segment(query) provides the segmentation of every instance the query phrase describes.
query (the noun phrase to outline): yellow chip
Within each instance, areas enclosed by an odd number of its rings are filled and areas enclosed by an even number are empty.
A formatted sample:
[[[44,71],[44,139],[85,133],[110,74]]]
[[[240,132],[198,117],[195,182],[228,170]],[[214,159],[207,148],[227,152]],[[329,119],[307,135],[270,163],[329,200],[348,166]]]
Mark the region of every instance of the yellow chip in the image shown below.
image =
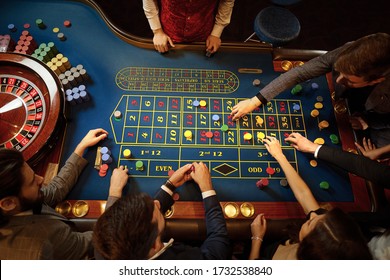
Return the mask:
[[[207,104],[208,103],[204,100],[200,100],[199,104],[201,107],[205,107]]]
[[[317,165],[317,161],[316,160],[312,160],[311,159],[310,164],[312,167],[316,167]]]
[[[261,126],[264,122],[263,118],[259,117],[261,116],[256,116],[255,119],[256,119],[256,123],[260,125]]]
[[[315,143],[319,145],[323,145],[325,142],[326,141],[322,138],[318,138],[314,140],[314,144]]]
[[[245,133],[244,136],[244,140],[251,140],[252,138],[252,134],[250,133]]]
[[[123,152],[123,156],[126,158],[130,158],[131,156],[131,150],[129,149],[125,149]]]
[[[328,121],[324,120],[322,121],[318,124],[318,125],[320,129],[326,128],[330,126],[329,125]]]
[[[310,114],[312,117],[317,117],[319,115],[319,111],[317,109],[313,109]]]
[[[319,102],[316,102],[314,105],[315,108],[318,109],[322,109],[323,107],[323,103]]]
[[[52,29],[53,33],[58,33],[60,29],[57,27],[55,27]]]
[[[187,138],[187,139],[192,137],[192,132],[190,130],[186,130],[184,133],[184,137]]]
[[[262,132],[257,132],[257,138],[262,140],[263,139],[265,138],[265,134]]]

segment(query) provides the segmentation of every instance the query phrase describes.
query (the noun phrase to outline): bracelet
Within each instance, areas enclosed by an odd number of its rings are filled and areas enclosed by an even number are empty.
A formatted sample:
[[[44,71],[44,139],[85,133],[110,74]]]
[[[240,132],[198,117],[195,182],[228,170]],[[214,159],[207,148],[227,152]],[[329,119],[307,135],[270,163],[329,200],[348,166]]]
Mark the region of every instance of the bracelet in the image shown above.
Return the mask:
[[[165,183],[164,185],[173,192],[177,189],[176,188],[169,179],[165,182]]]
[[[263,242],[263,239],[261,237],[257,236],[253,236],[252,235],[251,240],[261,240],[259,241]]]

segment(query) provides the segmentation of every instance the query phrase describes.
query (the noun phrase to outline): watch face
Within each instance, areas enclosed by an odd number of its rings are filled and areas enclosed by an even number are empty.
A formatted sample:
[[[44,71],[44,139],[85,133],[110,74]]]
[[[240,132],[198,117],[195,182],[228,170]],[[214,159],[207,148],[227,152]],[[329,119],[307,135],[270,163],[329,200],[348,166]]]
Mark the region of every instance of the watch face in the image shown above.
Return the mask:
[[[4,53],[0,55],[0,147],[13,148],[22,152],[26,161],[33,161],[39,158],[50,148],[52,139],[58,131],[62,121],[64,120],[63,111],[64,103],[63,90],[56,75],[42,63],[28,56],[10,53]]]

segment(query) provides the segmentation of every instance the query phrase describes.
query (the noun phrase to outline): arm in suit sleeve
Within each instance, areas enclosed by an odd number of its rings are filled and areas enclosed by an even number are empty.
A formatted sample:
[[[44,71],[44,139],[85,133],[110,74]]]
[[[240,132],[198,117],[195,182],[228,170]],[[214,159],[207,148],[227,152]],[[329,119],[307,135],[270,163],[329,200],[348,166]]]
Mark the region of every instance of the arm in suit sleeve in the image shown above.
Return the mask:
[[[68,159],[65,164],[60,171],[47,186],[43,187],[42,190],[44,192],[45,202],[48,206],[54,207],[60,202],[64,200],[66,196],[75,185],[81,173],[85,167],[89,162],[75,153],[73,153]]]
[[[155,199],[159,201],[161,206],[161,212],[164,214],[174,203],[174,201],[170,194],[160,188],[158,192],[156,194],[154,198]]]
[[[332,164],[345,170],[356,175],[366,179],[385,188],[390,188],[390,166],[385,165],[378,162],[357,154],[351,153],[335,148],[329,147],[324,145],[319,149],[317,157],[318,158]]]
[[[218,200],[216,195],[212,195],[204,199],[203,202],[205,210],[205,219],[206,225],[207,235],[206,239],[201,246],[201,251],[205,259],[228,259],[231,257],[230,244],[226,224],[221,207]]]

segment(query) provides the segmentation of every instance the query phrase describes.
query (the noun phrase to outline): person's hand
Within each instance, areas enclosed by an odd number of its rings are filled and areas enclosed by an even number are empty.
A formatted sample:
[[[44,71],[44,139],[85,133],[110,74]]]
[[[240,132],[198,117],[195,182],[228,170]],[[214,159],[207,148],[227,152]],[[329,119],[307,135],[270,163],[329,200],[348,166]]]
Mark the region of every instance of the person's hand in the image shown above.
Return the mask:
[[[74,152],[77,154],[82,157],[85,150],[87,148],[95,145],[108,136],[108,132],[101,128],[97,128],[99,129],[94,129],[89,131],[86,135],[77,146]]]
[[[204,192],[213,189],[211,181],[211,176],[208,167],[202,162],[197,163],[196,161],[192,164],[194,167],[190,174],[193,180],[199,185],[201,192]]]
[[[221,45],[221,39],[218,37],[211,35],[210,34],[206,40],[206,51],[212,53],[210,54],[217,52],[217,51]]]
[[[174,172],[169,179],[169,180],[176,188],[180,186],[186,182],[192,179],[190,175],[190,171],[192,166],[192,164],[186,164]]]
[[[281,146],[278,140],[274,137],[270,136],[265,136],[267,137],[263,139],[264,144],[269,153],[276,159],[281,156],[284,156],[282,151]]]
[[[291,133],[286,139],[285,137],[285,141],[289,142],[291,145],[293,147],[299,151],[307,153],[311,153],[314,154],[319,145],[314,143],[306,138],[299,133]]]
[[[263,213],[259,214],[258,214],[251,224],[251,231],[252,237],[257,237],[263,239],[266,231],[267,225],[267,223],[265,217]],[[252,239],[254,240],[258,240],[262,241],[259,239]]]
[[[363,155],[364,156],[371,159],[371,160],[375,160],[379,158],[380,154],[376,148],[375,144],[372,143],[370,139],[366,139],[365,136],[362,141],[362,145],[361,145],[356,142],[355,143],[356,146]]]
[[[170,47],[175,47],[174,43],[168,35],[166,35],[162,29],[157,29],[159,30],[154,31],[153,43],[155,48],[159,53],[163,53],[168,52]]]
[[[244,100],[239,102],[239,103],[234,106],[230,115],[232,116],[232,120],[237,120],[242,117],[251,112],[259,106],[261,105],[261,103],[258,99],[257,97],[252,97],[254,98]],[[257,98],[257,102],[256,100]]]
[[[367,123],[362,117],[358,116],[351,116],[349,119],[351,125],[354,130],[366,130],[368,128],[368,124]]]
[[[121,197],[123,189],[126,185],[128,181],[128,168],[121,165],[113,170],[110,181],[109,196]]]

